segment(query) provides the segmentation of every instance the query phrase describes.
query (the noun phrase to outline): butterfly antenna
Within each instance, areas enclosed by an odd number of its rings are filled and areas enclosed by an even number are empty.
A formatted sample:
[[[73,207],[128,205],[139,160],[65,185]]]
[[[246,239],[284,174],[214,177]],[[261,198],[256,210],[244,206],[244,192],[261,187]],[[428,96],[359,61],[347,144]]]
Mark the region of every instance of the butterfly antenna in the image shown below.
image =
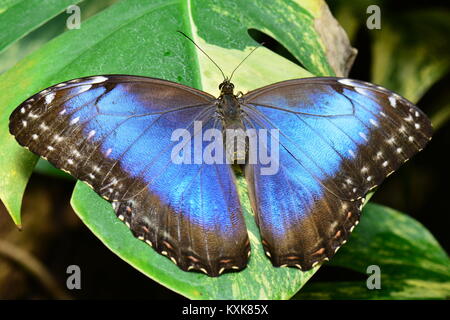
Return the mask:
[[[231,81],[232,77],[233,77],[234,73],[243,63],[254,51],[264,45],[264,43],[262,43],[256,47],[242,60],[232,72],[229,80]]]
[[[225,81],[227,78],[222,70],[214,60],[201,48],[188,36],[183,32],[181,31],[176,31],[185,37],[190,41],[206,56],[220,71],[221,72],[224,79]]]

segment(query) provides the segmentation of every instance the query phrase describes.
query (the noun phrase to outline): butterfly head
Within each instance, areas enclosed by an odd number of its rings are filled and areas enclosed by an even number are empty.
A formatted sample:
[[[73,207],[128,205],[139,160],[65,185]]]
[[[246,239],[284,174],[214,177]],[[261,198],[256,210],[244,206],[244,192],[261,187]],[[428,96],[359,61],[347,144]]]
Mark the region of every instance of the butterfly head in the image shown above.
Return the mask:
[[[219,86],[219,90],[221,91],[221,95],[228,94],[233,94],[234,86],[234,84],[230,82],[230,80],[229,79],[225,79]]]

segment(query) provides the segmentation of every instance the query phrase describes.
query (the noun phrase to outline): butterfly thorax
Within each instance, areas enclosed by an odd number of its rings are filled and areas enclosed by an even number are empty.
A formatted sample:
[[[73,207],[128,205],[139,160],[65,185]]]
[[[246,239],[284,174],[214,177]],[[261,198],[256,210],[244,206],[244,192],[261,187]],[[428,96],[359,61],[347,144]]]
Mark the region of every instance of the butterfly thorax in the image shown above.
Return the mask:
[[[230,128],[234,128],[236,125],[235,121],[242,123],[241,116],[241,112],[240,105],[239,101],[237,97],[234,93],[234,86],[229,80],[225,80],[218,86],[221,91],[220,95],[217,100],[217,104],[218,108],[217,112],[221,117],[225,129],[231,126]]]
[[[234,85],[228,80],[226,80],[219,85],[221,93],[217,101],[218,110],[217,111],[222,121],[223,135],[227,156],[234,162],[241,164],[245,163],[245,159],[247,158],[248,148],[248,139],[245,132],[246,129],[242,120],[241,115],[242,114],[239,100],[234,93]]]

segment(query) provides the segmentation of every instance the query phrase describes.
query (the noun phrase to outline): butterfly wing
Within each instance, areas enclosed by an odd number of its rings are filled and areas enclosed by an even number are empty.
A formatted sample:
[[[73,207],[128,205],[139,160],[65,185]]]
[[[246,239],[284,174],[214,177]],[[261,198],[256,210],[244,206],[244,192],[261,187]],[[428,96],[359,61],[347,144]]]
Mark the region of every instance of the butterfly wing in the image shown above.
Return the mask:
[[[274,265],[296,266],[305,270],[334,255],[335,251],[345,242],[352,229],[359,221],[361,205],[367,192],[381,183],[381,181],[417,152],[421,150],[430,139],[432,132],[430,121],[420,110],[407,100],[385,89],[369,83],[349,79],[329,78],[311,78],[286,81],[255,90],[242,97],[241,102],[246,114],[245,121],[247,127],[258,129],[279,129],[279,138],[269,141],[267,148],[273,149],[271,143],[279,143],[279,171],[272,175],[263,175],[261,164],[247,165],[246,173],[250,189],[250,196],[260,230],[263,244]]]
[[[10,116],[10,131],[21,144],[53,164],[92,186],[97,193],[112,203],[118,217],[128,225],[135,236],[145,241],[160,253],[168,257],[183,270],[199,270],[215,277],[228,268],[240,269],[245,267],[250,249],[247,234],[235,185],[235,177],[229,165],[213,165],[174,163],[172,155],[173,146],[179,141],[172,141],[172,135],[176,129],[184,129],[192,132],[194,137],[202,132],[193,132],[194,121],[202,121],[204,129],[212,128],[221,129],[214,113],[214,97],[189,87],[158,79],[130,76],[110,75],[77,79],[53,86],[33,96],[18,107]]]

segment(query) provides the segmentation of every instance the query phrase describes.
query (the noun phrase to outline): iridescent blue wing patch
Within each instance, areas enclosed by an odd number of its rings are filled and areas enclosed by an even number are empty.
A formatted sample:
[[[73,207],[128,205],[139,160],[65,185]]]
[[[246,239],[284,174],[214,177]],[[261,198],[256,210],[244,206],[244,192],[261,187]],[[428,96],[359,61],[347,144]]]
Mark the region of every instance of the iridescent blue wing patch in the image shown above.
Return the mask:
[[[432,130],[430,122],[423,112],[407,100],[388,90],[369,83],[349,79],[329,78],[308,78],[281,82],[249,92],[241,100],[245,115],[244,119],[247,128],[279,130],[279,171],[274,175],[261,175],[261,165],[247,165],[246,175],[250,190],[250,196],[260,230],[263,246],[275,266],[294,266],[307,270],[324,260],[329,259],[345,241],[359,220],[361,207],[367,192],[378,185],[390,174],[413,155],[422,149],[431,138]]]
[[[133,76],[107,75],[77,79],[53,86],[33,96],[21,104],[10,116],[10,130],[19,143],[79,179],[86,182],[99,194],[112,203],[118,217],[128,225],[135,236],[149,244],[160,253],[166,256],[184,270],[198,270],[215,277],[227,269],[243,269],[247,263],[250,247],[232,170],[228,164],[174,164],[171,157],[174,142],[171,143],[171,135],[177,129],[192,130],[195,121],[202,121],[204,129],[213,128],[221,130],[221,123],[216,117],[213,96],[189,87],[163,80]]]

